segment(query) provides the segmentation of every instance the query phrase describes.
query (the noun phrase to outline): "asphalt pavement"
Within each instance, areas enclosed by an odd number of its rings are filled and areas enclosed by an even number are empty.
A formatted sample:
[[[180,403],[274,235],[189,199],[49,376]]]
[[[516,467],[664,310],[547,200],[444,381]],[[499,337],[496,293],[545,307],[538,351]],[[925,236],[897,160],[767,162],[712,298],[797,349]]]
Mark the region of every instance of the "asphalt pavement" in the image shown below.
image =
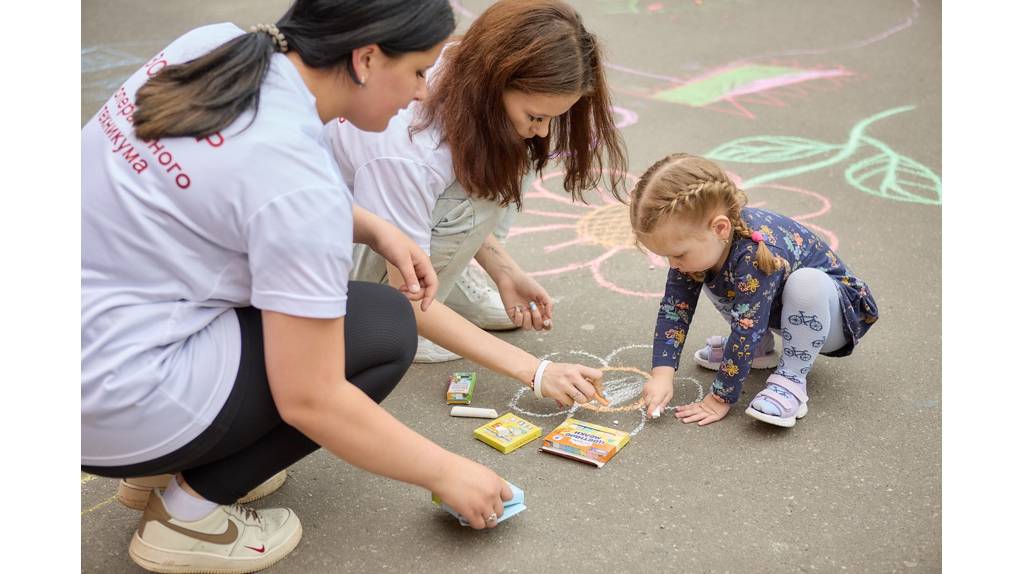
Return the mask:
[[[535,355],[605,368],[613,409],[578,408],[572,413],[536,401],[515,382],[466,361],[413,367],[383,405],[399,419],[445,448],[482,462],[524,490],[527,510],[490,531],[471,531],[431,504],[427,491],[360,471],[321,450],[293,466],[283,488],[254,506],[291,506],[303,521],[304,540],[270,572],[648,572],[671,569],[687,572],[936,572],[941,570],[941,235],[941,125],[940,4],[915,0],[715,1],[572,1],[605,47],[617,119],[628,147],[631,178],[668,153],[683,151],[712,156],[743,182],[752,203],[799,218],[832,244],[851,269],[872,287],[882,316],[850,358],[820,358],[809,376],[810,414],[792,429],[771,428],[741,412],[763,385],[768,372],[756,372],[747,380],[739,406],[726,419],[701,429],[667,417],[646,421],[635,405],[650,358],[651,336],[666,268],[633,249],[625,207],[596,192],[586,205],[565,203],[556,167],[531,189],[507,247],[556,299],[554,331],[498,334]],[[152,3],[86,0],[82,7],[82,123],[87,121],[130,73],[175,37],[198,25],[229,20],[242,26],[274,20],[288,5],[281,0]],[[479,380],[473,405],[517,414],[548,431],[568,415],[634,433],[630,444],[602,469],[538,452],[539,440],[504,455],[472,437],[481,420],[450,417],[443,397],[449,373],[476,370]],[[126,552],[139,515],[113,501],[116,481],[81,475],[82,571],[140,572]],[[674,405],[696,400],[708,391],[714,375],[685,359],[706,336],[726,333],[726,323],[708,306],[699,306],[676,382]],[[488,5],[485,1],[453,2],[462,30]]]

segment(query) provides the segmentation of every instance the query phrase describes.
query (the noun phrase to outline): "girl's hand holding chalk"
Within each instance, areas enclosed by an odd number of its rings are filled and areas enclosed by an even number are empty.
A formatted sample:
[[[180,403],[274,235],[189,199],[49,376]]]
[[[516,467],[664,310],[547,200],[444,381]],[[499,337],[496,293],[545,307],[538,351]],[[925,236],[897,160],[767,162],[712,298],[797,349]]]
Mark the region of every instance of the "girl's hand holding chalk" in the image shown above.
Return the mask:
[[[665,410],[673,395],[673,382],[674,370],[670,367],[657,367],[652,371],[651,378],[645,383],[643,391],[643,403],[646,407],[647,411],[647,416],[651,418],[659,418]]]

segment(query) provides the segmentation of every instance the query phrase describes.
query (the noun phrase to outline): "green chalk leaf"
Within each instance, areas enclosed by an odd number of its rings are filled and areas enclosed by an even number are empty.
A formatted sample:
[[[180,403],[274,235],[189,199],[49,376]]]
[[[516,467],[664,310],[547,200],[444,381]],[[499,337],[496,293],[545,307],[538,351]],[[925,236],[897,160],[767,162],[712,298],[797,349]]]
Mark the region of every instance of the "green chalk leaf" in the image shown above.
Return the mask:
[[[775,163],[799,160],[831,152],[843,147],[800,137],[782,136],[756,136],[733,140],[714,149],[707,154],[708,158],[713,160],[746,163]]]
[[[900,201],[931,205],[941,205],[941,179],[929,168],[907,157],[890,152],[883,152],[855,163],[847,168],[845,174],[848,182],[857,189],[874,196]]]

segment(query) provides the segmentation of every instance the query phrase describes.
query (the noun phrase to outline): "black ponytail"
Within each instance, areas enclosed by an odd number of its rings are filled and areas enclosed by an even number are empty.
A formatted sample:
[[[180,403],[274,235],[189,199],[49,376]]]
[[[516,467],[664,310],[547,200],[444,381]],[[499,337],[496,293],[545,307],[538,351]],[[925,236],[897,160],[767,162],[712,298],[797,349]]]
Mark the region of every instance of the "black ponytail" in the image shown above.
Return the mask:
[[[144,141],[168,137],[204,137],[226,128],[249,109],[258,110],[261,85],[277,47],[273,38],[264,32],[252,32],[232,39],[199,58],[180,64],[168,66],[152,77],[137,90],[133,123],[136,137]],[[427,50],[447,38],[455,28],[454,15],[447,0],[296,0],[276,25],[285,38],[289,49],[297,52],[307,66],[318,69],[343,66],[354,80],[355,74],[351,60],[352,51],[364,45],[378,44],[385,55],[393,57],[406,53]]]

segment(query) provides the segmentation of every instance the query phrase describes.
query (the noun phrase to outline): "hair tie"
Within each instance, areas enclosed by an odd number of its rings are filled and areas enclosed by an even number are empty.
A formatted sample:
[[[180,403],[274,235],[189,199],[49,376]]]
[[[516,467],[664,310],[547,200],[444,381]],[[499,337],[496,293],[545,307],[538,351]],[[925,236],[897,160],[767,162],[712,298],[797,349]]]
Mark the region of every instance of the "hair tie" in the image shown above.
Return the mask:
[[[274,43],[277,50],[283,53],[288,52],[288,44],[286,39],[276,26],[272,24],[258,24],[250,27],[250,32],[259,33],[265,33],[270,36]]]
[[[762,235],[759,231],[752,231],[750,234],[750,239],[754,241],[755,242],[760,243],[764,241],[764,239]]]

